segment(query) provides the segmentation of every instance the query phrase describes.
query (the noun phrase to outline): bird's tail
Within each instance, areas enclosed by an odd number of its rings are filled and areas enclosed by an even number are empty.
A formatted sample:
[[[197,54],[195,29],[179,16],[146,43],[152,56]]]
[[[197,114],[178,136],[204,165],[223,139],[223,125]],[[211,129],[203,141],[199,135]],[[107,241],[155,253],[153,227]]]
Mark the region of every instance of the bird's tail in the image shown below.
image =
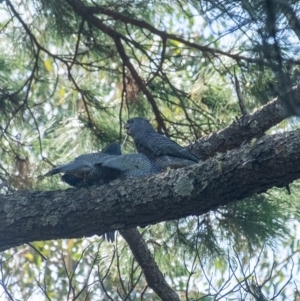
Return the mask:
[[[44,177],[48,177],[62,172],[63,173],[73,172],[77,170],[82,169],[86,166],[81,163],[73,162],[70,163],[61,165],[60,165],[54,168],[44,175],[42,176]]]
[[[115,231],[110,231],[104,234],[103,233],[103,238],[105,241],[105,239],[109,242],[114,242],[115,236]]]

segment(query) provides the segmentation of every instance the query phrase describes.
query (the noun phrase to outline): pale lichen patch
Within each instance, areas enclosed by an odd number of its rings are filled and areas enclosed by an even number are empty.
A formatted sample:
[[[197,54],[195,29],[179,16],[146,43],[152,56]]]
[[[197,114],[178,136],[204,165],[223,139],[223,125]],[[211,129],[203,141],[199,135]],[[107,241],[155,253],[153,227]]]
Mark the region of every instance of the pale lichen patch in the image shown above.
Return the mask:
[[[252,120],[254,121],[251,120],[250,124],[250,128],[254,129],[257,128],[258,124],[257,120]]]
[[[179,177],[175,183],[174,188],[174,190],[175,194],[183,196],[187,196],[191,195],[191,193],[194,187],[191,179],[186,175],[183,175]]]
[[[53,215],[49,215],[51,216],[47,216],[43,218],[42,217],[43,226],[52,225],[50,226],[55,226],[57,225],[59,220],[58,217],[59,216]]]

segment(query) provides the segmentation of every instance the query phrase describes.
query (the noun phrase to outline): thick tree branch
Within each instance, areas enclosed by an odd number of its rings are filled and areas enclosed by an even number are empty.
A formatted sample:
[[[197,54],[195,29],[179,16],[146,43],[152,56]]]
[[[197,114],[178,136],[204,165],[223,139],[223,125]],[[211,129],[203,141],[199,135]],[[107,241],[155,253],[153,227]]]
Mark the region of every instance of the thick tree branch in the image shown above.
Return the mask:
[[[230,151],[227,155],[218,156],[207,161],[187,168],[160,174],[150,178],[129,179],[124,181],[115,181],[106,186],[58,191],[22,192],[0,196],[0,250],[31,241],[64,238],[72,238],[102,234],[110,230],[142,226],[193,215],[200,215],[221,205],[250,196],[256,193],[261,193],[274,186],[282,187],[300,177],[300,130],[288,133],[262,137],[253,144],[251,143],[241,148]]]
[[[199,156],[201,160],[205,160],[208,158],[213,156],[217,153],[222,153],[240,146],[242,144],[249,141],[253,138],[262,136],[267,130],[279,123],[288,117],[295,115],[299,115],[300,105],[300,84],[282,95],[271,101],[253,113],[243,116],[224,129],[213,133],[210,136],[199,139],[188,147],[188,148]]]
[[[167,283],[163,275],[159,269],[146,243],[137,229],[124,229],[119,232],[129,245],[132,252],[135,258],[141,267],[145,275],[148,284],[158,295],[164,301],[171,301],[169,300],[179,301],[180,300],[178,296]]]

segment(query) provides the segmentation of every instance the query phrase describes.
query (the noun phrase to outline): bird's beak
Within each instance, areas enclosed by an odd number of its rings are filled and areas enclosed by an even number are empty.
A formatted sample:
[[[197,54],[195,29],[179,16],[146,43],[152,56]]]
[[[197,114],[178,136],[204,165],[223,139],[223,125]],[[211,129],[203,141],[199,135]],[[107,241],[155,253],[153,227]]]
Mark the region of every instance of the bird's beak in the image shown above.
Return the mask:
[[[130,124],[129,123],[125,123],[124,125],[124,129],[125,129],[127,134],[131,133],[130,132],[129,130],[130,128]]]

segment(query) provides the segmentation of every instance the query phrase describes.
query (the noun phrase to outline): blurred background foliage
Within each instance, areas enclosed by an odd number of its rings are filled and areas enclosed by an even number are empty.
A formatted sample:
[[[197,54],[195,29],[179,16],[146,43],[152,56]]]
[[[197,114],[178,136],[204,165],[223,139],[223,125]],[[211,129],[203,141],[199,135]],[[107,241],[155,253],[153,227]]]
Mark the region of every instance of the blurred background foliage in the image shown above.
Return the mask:
[[[41,181],[37,178],[55,165],[67,162],[81,154],[100,150],[113,141],[124,142],[123,124],[129,117],[140,116],[148,118],[157,130],[184,145],[225,127],[242,114],[239,101],[243,103],[247,112],[251,112],[299,82],[299,54],[300,22],[299,1],[257,0],[160,1],[48,0],[8,0],[0,2],[0,164],[1,194],[21,190],[67,189],[57,176]],[[250,300],[261,293],[270,299],[295,300],[299,284],[299,236],[296,231],[299,224],[299,182],[291,186],[291,195],[283,189],[273,189],[264,194],[220,208],[206,215],[158,224],[140,229],[167,280],[183,300],[224,300],[229,299]],[[123,240],[119,236],[115,244],[109,244],[96,237],[86,239],[40,242],[11,249],[1,254],[1,272],[2,300],[160,300],[148,287],[141,271]],[[298,125],[288,121],[277,126],[273,131],[289,129]],[[134,146],[130,138],[124,145],[123,152],[134,152]]]

